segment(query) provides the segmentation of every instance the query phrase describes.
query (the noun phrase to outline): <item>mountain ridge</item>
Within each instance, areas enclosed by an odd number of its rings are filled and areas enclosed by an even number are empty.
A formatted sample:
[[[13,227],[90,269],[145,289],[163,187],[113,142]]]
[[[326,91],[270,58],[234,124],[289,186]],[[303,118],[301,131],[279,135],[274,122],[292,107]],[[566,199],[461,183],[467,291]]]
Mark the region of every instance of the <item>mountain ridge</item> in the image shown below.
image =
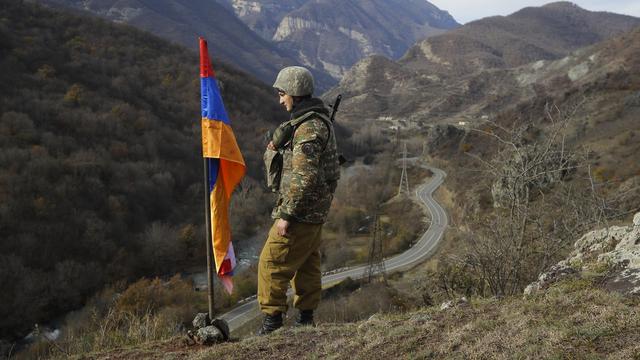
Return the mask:
[[[280,23],[273,37],[280,48],[287,49],[293,53],[298,52],[298,58],[311,67],[323,69],[336,79],[340,78],[345,70],[363,56],[375,54],[398,58],[418,39],[438,34],[460,25],[448,13],[425,1],[366,1],[344,2],[336,0],[315,0],[308,2],[285,16]]]
[[[474,76],[479,77],[483,72],[490,73],[495,70],[514,68],[538,61],[557,60],[580,48],[585,44],[590,45],[611,34],[618,34],[640,24],[640,19],[621,15],[590,12],[580,9],[570,15],[589,25],[562,25],[567,38],[575,27],[578,40],[566,40],[559,36],[560,40],[553,44],[553,35],[543,35],[550,40],[546,47],[539,46],[542,38],[539,34],[546,32],[537,30],[550,18],[554,21],[565,16],[554,9],[559,6],[564,12],[568,5],[561,3],[545,8],[530,8],[506,17],[493,17],[476,21],[442,35],[429,38],[418,43],[396,62],[367,59],[362,60],[346,73],[340,84],[325,95],[328,99],[338,93],[345,94],[342,117],[358,122],[377,111],[400,117],[412,114],[426,114],[420,109],[431,107],[428,102],[440,99],[458,102],[456,96],[467,91],[464,83]],[[511,31],[524,16],[537,26],[523,26],[512,34]],[[516,35],[524,31],[536,34],[519,39]],[[590,31],[595,26],[601,26],[597,31]],[[599,21],[601,15],[607,21]],[[440,107],[446,111],[447,104]],[[438,120],[444,116],[435,116]]]
[[[197,38],[202,35],[208,40],[213,59],[219,59],[257,77],[269,85],[279,71],[283,66],[292,65],[296,62],[250,29],[227,8],[214,1],[199,0],[184,2],[178,2],[170,0],[105,0],[101,1],[95,0],[84,1],[80,0],[29,0],[33,2],[56,7],[71,8],[80,11],[84,11],[115,22],[126,23],[197,51],[198,44]]]

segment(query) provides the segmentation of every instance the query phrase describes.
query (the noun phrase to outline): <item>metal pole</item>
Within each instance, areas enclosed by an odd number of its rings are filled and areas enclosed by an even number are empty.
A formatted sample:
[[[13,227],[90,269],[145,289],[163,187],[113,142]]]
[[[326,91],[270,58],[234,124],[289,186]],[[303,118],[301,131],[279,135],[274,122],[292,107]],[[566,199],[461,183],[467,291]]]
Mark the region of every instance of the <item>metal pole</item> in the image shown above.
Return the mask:
[[[206,218],[205,221],[206,238],[207,264],[208,292],[208,306],[209,320],[213,322],[214,306],[213,272],[213,261],[212,256],[213,252],[211,228],[211,214],[209,190],[210,186],[209,181],[209,159],[204,157],[204,169],[205,211]]]

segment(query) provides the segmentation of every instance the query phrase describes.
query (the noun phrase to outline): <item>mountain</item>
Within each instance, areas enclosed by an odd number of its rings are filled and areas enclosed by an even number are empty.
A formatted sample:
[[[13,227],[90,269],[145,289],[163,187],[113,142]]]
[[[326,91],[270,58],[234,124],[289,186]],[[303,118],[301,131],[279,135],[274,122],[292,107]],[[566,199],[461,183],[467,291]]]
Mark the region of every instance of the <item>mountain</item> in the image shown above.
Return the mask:
[[[330,74],[335,80],[339,80],[347,69],[365,56],[377,54],[397,59],[417,40],[442,33],[459,25],[448,13],[423,0],[356,0],[352,1],[330,0],[312,0],[285,15],[280,22],[272,38],[279,46],[304,64]]]
[[[291,0],[287,1],[203,0],[189,1],[177,0],[29,0],[53,6],[61,6],[89,12],[115,22],[129,24],[195,50],[197,36],[202,35],[208,39],[214,56],[256,76],[267,84],[272,83],[278,71],[285,65],[299,64],[308,66],[315,75],[319,94],[336,84],[346,69],[365,56],[377,54],[398,58],[418,39],[441,33],[458,25],[449,14],[422,0],[362,0],[345,2],[337,0]]]
[[[501,76],[513,84],[518,83],[510,72],[495,72],[500,69],[510,69],[537,61],[557,60],[567,56],[570,52],[629,30],[640,24],[640,19],[617,14],[586,11],[570,3],[555,3],[537,8],[526,8],[509,16],[488,18],[476,21],[442,35],[431,37],[416,44],[397,63],[377,56],[367,58],[354,65],[345,75],[339,86],[325,95],[329,98],[341,92],[346,96],[341,111],[342,117],[353,123],[362,123],[362,120],[388,116],[422,122],[432,122],[448,118],[455,120],[462,104],[477,105],[475,111],[483,107],[477,98],[483,95],[486,101],[500,93],[510,97],[512,87],[498,81]],[[495,108],[509,103],[508,98],[499,103],[492,103]]]
[[[116,24],[94,17],[78,16],[14,0],[0,0],[0,166],[0,284],[0,339],[22,336],[36,323],[40,324],[78,307],[105,285],[156,274],[164,275],[203,263],[202,166],[200,135],[199,63],[197,53],[126,25]],[[270,87],[230,66],[214,61],[217,77],[249,174],[242,186],[242,201],[235,201],[230,214],[236,240],[252,237],[256,227],[269,218],[270,200],[255,179],[260,178],[264,133],[288,115],[279,106]]]
[[[220,3],[225,5],[231,10],[250,28],[265,39],[271,40],[282,19],[289,13],[297,9],[310,0],[289,0],[285,1],[279,0],[260,0],[256,1],[240,0],[218,0]]]
[[[585,10],[570,2],[558,2],[539,7],[528,7],[506,17],[501,16],[491,17],[469,23],[442,36],[430,38],[420,42],[409,50],[400,62],[407,67],[433,72],[441,72],[446,71],[455,75],[471,73],[490,68],[505,68],[518,66],[538,60],[557,59],[576,49],[604,40],[640,24],[638,18],[604,12],[593,12]]]
[[[180,1],[168,0],[31,0],[38,3],[56,6],[61,6],[86,11],[112,21],[131,25],[192,49],[196,49],[198,45],[198,35],[207,38],[212,57],[232,64],[238,68],[254,75],[266,83],[271,85],[282,66],[295,64],[295,60],[286,55],[274,45],[251,30],[228,9],[215,1],[199,0]]]

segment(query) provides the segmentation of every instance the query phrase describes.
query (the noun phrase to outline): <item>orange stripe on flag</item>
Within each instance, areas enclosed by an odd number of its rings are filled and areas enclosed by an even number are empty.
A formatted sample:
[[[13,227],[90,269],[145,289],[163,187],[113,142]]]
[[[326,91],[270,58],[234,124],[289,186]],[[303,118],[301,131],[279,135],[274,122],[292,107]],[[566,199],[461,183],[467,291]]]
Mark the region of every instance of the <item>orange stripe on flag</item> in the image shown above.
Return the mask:
[[[220,266],[221,266],[227,253],[228,248],[231,241],[231,237],[230,226],[228,220],[229,199],[223,185],[222,187],[219,180],[210,195],[211,216],[212,238],[216,268],[216,273],[219,273]]]
[[[236,141],[234,134],[230,126],[220,121],[213,121],[206,119],[202,119],[201,123],[202,131],[203,157],[208,158],[220,158],[220,166],[219,177],[221,174],[224,185],[225,192],[229,198],[234,188],[240,181],[244,175],[245,171],[245,163]],[[219,178],[216,187],[221,183]]]

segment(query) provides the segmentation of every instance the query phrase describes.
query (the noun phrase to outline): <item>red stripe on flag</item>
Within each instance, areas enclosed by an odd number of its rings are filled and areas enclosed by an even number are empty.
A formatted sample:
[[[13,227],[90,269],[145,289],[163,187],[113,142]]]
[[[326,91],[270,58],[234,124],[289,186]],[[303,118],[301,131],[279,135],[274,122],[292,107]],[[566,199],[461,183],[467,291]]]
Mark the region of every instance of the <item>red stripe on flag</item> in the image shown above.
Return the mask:
[[[208,51],[208,47],[207,42],[204,38],[200,37],[199,39],[200,51],[200,76],[204,78],[207,77],[215,77],[215,73],[211,64]]]

